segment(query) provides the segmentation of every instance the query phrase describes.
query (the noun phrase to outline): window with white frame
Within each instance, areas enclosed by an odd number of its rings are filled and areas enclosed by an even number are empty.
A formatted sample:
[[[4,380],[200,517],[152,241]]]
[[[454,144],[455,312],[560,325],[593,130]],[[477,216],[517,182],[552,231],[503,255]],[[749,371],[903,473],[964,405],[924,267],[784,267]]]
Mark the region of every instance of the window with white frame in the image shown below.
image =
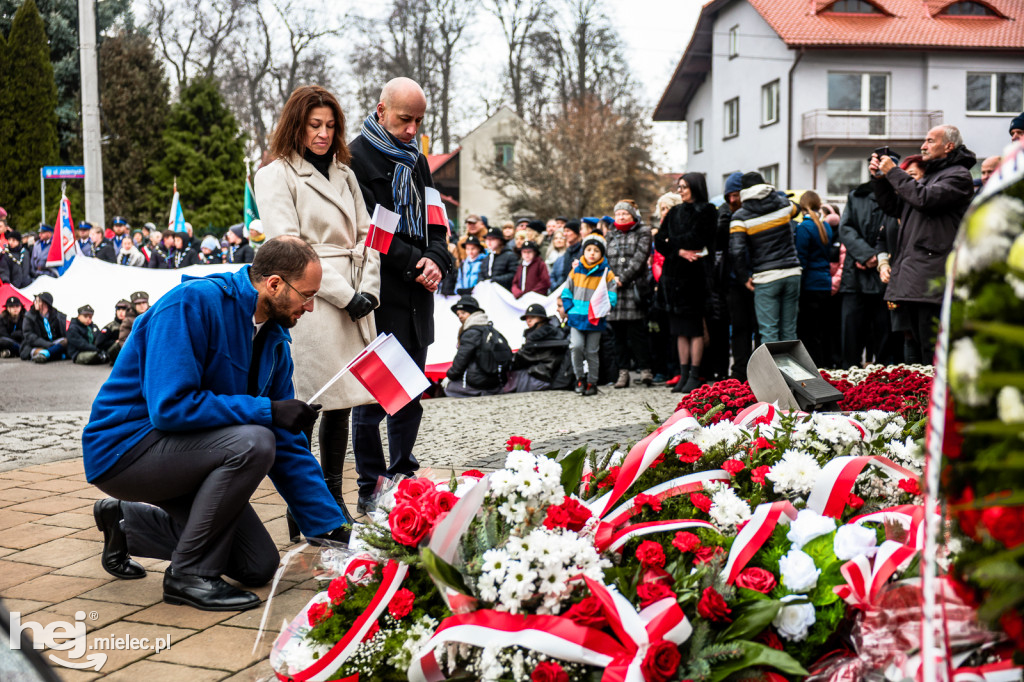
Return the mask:
[[[778,122],[780,117],[780,104],[779,100],[780,86],[780,81],[776,80],[762,86],[761,91],[761,125],[764,126],[770,125]]]
[[[704,123],[702,118],[693,122],[691,130],[691,137],[693,144],[693,152],[696,153],[702,152],[704,148]]]
[[[889,73],[829,72],[827,84],[828,109],[834,113],[842,112],[857,113],[867,116],[867,128],[865,132],[869,135],[884,135],[886,131],[886,110],[888,109]]]
[[[1024,109],[1024,73],[968,73],[966,77],[966,95],[967,111],[975,113],[1016,114]]]
[[[739,98],[737,97],[725,102],[724,106],[723,139],[734,137],[739,134]]]
[[[758,171],[762,176],[767,184],[771,185],[778,188],[779,170],[779,164],[773,164],[768,166],[759,167]]]
[[[734,58],[738,56],[739,26],[735,25],[729,29],[728,38],[728,55],[730,59]]]

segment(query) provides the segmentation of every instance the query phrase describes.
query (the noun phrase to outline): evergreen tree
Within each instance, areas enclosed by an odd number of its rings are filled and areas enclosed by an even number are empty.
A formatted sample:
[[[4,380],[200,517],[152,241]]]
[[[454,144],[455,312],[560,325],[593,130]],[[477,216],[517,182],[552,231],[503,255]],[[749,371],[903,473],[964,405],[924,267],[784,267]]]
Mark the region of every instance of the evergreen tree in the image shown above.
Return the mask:
[[[171,107],[163,135],[164,156],[153,164],[151,172],[154,181],[153,200],[158,211],[168,211],[172,194],[172,185],[176,176],[184,215],[198,235],[213,231],[222,232],[242,216],[244,195],[244,140],[235,117],[226,106],[215,82],[210,79],[196,79],[181,90],[179,101]]]
[[[153,219],[161,228],[165,221],[158,218],[166,212],[166,205],[159,212],[152,203],[153,180],[149,168],[163,156],[163,135],[169,110],[169,86],[151,40],[146,35],[121,33],[105,39],[99,50],[100,96],[102,116],[104,194],[106,216],[123,215],[134,225]]]
[[[44,24],[34,0],[25,0],[14,16],[8,38],[3,78],[0,131],[4,131],[3,152],[0,156],[0,196],[11,217],[11,224],[20,230],[30,231],[38,224],[39,210],[38,188],[40,167],[59,162],[56,113],[57,95]]]

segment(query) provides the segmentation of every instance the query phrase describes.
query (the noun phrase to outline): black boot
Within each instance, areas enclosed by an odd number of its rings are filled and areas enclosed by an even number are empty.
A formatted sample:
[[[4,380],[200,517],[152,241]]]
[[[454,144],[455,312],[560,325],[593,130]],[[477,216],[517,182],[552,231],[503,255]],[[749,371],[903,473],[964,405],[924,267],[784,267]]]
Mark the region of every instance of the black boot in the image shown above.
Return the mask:
[[[686,364],[679,364],[679,379],[672,389],[671,393],[680,393],[684,392],[684,385],[686,384],[690,370],[690,365]]]
[[[319,434],[319,445],[321,464],[328,489],[338,504],[344,516],[346,524],[353,524],[354,520],[343,499],[342,491],[343,483],[343,473],[349,439],[349,427],[350,409],[323,411],[320,421]]]
[[[690,369],[689,376],[684,383],[682,374],[681,377],[680,384],[684,384],[680,392],[686,395],[704,384],[700,380],[700,365],[693,365]]]

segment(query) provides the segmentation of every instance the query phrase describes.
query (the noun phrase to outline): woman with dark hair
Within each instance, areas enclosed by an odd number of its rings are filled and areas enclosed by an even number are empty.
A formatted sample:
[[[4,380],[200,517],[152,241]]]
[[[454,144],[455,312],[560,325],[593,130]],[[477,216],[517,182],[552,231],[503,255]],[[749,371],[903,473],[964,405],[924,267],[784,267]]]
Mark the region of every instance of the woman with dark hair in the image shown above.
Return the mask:
[[[311,245],[320,257],[324,275],[310,316],[291,331],[296,398],[307,400],[377,336],[372,312],[379,302],[379,253],[365,245],[370,221],[356,177],[348,165],[351,157],[346,141],[345,117],[335,97],[321,86],[300,86],[290,95],[271,140],[271,152],[276,160],[256,172],[254,187],[267,239],[286,234],[298,236]],[[371,396],[352,375],[346,375],[317,399],[323,406],[319,430],[320,458],[327,486],[348,519],[352,519],[342,499],[342,478],[349,434],[350,407],[372,402]],[[312,443],[312,427],[306,435]],[[298,533],[289,526],[293,539]]]
[[[661,278],[659,284],[668,311],[670,332],[676,339],[681,377],[671,391],[678,393],[688,393],[700,386],[699,374],[704,348],[704,314],[707,295],[707,278],[705,258],[713,241],[717,220],[717,213],[713,205],[709,204],[705,180],[702,174],[686,173],[679,181],[679,191],[683,203],[672,207],[664,217],[654,243],[655,249],[665,257]]]
[[[797,328],[797,335],[818,367],[827,365],[829,360],[825,352],[826,320],[830,318],[831,280],[830,257],[833,233],[830,224],[824,222],[819,214],[822,207],[821,200],[816,192],[808,190],[801,196],[799,204],[804,213],[804,219],[797,226],[794,237],[798,256],[802,269],[802,276]]]

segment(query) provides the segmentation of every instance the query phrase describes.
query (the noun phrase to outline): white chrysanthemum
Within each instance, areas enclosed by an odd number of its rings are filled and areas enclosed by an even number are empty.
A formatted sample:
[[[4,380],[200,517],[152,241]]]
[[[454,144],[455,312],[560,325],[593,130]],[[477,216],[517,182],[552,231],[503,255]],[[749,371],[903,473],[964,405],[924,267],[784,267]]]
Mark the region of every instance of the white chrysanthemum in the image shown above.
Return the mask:
[[[976,406],[984,405],[990,398],[990,393],[978,391],[977,383],[981,372],[987,370],[990,364],[990,360],[983,358],[970,338],[965,337],[956,340],[952,345],[949,356],[950,383],[957,397],[969,405]]]
[[[777,491],[782,492],[809,493],[821,472],[821,469],[814,457],[806,453],[789,448],[783,455],[782,460],[774,465],[766,475],[767,479],[772,481]]]
[[[516,478],[514,472],[506,468],[497,471],[491,474],[489,494],[493,497],[506,497],[514,491],[516,486]]]
[[[1024,422],[1024,400],[1022,400],[1022,393],[1018,388],[1010,386],[1003,386],[997,396],[997,406],[999,419],[1005,423],[1015,423]]]
[[[521,450],[512,450],[507,455],[504,467],[516,473],[529,470],[532,471],[536,468],[536,458],[529,451]]]
[[[924,461],[924,454],[923,450],[913,438],[908,437],[904,443],[897,440],[890,441],[885,447],[886,451],[893,460],[900,464],[914,468],[920,471]]]
[[[482,571],[487,574],[491,574],[496,581],[501,581],[504,577],[510,558],[508,551],[502,548],[493,548],[485,551],[482,557],[483,561]]]
[[[671,443],[672,447],[683,441],[688,440],[697,445],[703,452],[715,446],[721,444],[731,445],[745,437],[743,430],[731,422],[724,420],[715,424],[702,428],[698,431],[688,432],[678,439]]]
[[[292,637],[280,651],[278,660],[280,665],[285,669],[289,675],[295,675],[309,668],[332,648],[328,645],[315,643],[302,637]]]
[[[712,506],[709,511],[709,515],[713,523],[723,532],[728,532],[734,529],[741,523],[751,517],[751,511],[748,503],[739,497],[731,487],[722,486],[712,494]]]

